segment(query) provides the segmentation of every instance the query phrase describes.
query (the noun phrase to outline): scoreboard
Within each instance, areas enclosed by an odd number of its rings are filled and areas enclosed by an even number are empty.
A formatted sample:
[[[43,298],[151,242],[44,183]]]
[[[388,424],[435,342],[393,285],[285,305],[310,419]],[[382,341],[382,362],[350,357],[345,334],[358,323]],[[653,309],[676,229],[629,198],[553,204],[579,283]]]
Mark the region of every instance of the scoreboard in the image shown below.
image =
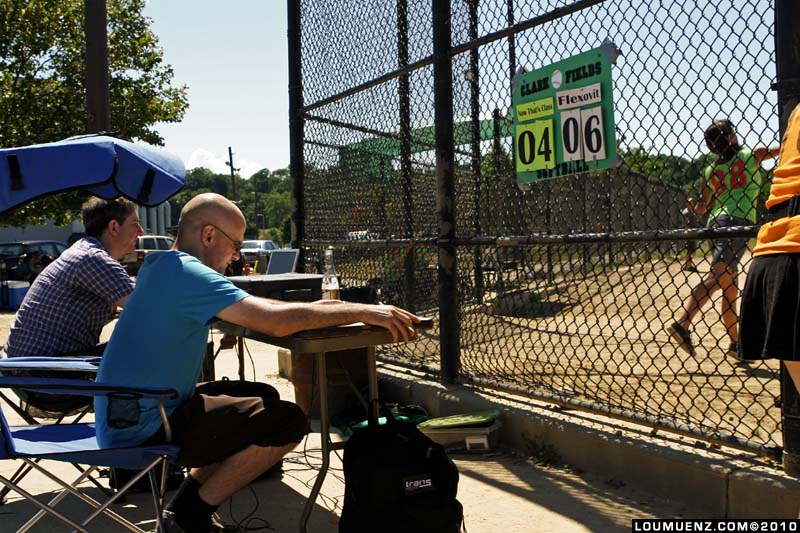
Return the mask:
[[[525,190],[532,182],[614,167],[617,162],[611,67],[619,54],[614,44],[606,43],[600,47],[519,76],[515,81],[512,99],[515,165],[518,184]]]

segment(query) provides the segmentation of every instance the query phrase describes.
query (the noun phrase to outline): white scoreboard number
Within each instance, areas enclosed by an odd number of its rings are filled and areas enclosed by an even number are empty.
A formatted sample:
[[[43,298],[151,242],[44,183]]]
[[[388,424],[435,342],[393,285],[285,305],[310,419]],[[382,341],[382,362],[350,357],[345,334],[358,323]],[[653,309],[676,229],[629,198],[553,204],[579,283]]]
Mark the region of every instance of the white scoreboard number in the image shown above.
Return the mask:
[[[597,160],[601,160],[606,158],[606,148],[603,123],[602,108],[598,105],[597,107],[581,110],[581,120],[583,133],[584,149],[584,160],[588,161]]]
[[[606,145],[604,133],[602,110],[601,106],[585,109],[575,109],[562,111],[560,115],[561,125],[562,156],[564,162],[581,160],[590,161],[606,159]]]
[[[581,113],[580,108],[561,112],[561,127],[562,149],[563,161],[574,161],[583,159],[582,148],[582,142]]]

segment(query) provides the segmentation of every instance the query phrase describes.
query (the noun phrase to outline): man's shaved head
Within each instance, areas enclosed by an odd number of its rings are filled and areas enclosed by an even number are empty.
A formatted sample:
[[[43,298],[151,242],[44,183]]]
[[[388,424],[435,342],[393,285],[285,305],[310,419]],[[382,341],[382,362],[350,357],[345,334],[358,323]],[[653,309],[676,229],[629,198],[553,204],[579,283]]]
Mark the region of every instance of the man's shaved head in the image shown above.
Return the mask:
[[[175,248],[195,256],[208,266],[220,272],[224,272],[225,268],[238,254],[246,227],[246,221],[238,207],[231,201],[216,193],[205,193],[194,197],[185,205],[181,211]]]
[[[182,209],[179,221],[179,235],[185,229],[189,231],[198,229],[207,224],[219,225],[224,231],[228,227],[239,222],[246,225],[245,219],[238,207],[228,199],[216,193],[203,193],[192,198]]]

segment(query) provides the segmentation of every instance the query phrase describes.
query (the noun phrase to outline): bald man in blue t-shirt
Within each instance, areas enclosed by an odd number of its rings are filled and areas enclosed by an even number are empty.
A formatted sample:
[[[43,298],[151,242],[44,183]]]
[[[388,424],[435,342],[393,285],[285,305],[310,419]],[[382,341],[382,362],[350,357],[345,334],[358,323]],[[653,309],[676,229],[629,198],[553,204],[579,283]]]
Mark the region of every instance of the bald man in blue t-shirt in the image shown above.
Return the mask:
[[[246,225],[239,208],[223,197],[209,192],[191,199],[181,212],[177,239],[172,251],[148,256],[138,276],[136,288],[128,301],[106,349],[98,376],[98,381],[175,388],[180,398],[166,405],[174,442],[182,447],[179,462],[192,470],[166,509],[178,525],[187,532],[212,530],[211,517],[217,507],[276,463],[302,440],[308,428],[304,413],[293,403],[280,400],[277,391],[267,384],[223,381],[196,386],[205,352],[210,323],[214,317],[273,336],[286,336],[298,331],[361,321],[389,329],[396,340],[410,340],[419,317],[393,306],[354,304],[328,300],[314,303],[287,303],[254,297],[232,285],[222,274],[230,262],[238,258]],[[102,447],[115,447],[164,442],[165,434],[155,402],[99,398],[95,400],[98,439]]]

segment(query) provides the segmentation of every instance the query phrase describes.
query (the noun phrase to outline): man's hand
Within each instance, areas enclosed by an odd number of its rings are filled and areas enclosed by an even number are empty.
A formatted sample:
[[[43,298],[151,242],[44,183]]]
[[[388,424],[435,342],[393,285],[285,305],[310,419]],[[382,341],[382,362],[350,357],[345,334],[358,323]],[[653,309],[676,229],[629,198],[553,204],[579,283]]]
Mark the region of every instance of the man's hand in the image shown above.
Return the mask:
[[[363,315],[361,321],[367,324],[379,326],[386,328],[392,335],[394,342],[402,341],[405,342],[415,337],[416,331],[414,324],[418,323],[422,320],[415,315],[403,309],[390,305],[368,305],[364,304],[362,309]]]

